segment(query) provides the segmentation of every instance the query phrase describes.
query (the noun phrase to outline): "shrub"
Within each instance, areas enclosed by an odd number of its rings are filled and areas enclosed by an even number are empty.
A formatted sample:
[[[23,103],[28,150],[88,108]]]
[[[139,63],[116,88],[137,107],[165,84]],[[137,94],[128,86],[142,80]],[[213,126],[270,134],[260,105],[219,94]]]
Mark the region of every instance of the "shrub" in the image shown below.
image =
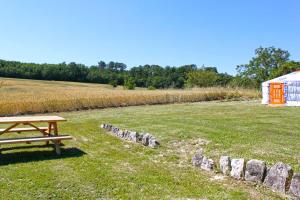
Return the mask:
[[[151,90],[155,90],[157,89],[153,86],[150,86],[146,89]]]
[[[256,80],[244,77],[237,76],[235,77],[230,81],[229,85],[230,87],[245,88],[259,88],[261,84],[256,81]]]
[[[186,86],[189,87],[210,87],[216,85],[217,85],[218,75],[217,73],[213,71],[198,70],[196,71],[192,71],[188,73],[187,78]]]
[[[129,90],[134,90],[136,85],[135,84],[134,78],[132,77],[130,77],[126,79],[124,84],[124,88],[128,89]]]
[[[115,88],[116,86],[117,88],[117,81],[116,80],[112,80],[108,83]]]

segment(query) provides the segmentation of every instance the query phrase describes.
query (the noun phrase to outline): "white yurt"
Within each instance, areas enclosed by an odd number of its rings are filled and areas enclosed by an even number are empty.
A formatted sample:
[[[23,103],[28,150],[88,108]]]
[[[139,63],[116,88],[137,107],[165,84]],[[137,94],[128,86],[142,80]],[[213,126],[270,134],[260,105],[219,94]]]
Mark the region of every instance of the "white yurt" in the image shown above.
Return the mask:
[[[300,71],[295,71],[297,72],[290,73],[262,83],[262,104],[274,105],[293,106],[300,106]]]

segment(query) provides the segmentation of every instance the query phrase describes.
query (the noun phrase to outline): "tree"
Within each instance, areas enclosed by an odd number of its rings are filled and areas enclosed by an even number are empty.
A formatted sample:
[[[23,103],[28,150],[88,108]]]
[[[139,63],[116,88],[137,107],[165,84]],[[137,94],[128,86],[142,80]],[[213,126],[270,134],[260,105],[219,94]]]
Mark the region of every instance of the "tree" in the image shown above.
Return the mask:
[[[133,77],[129,77],[125,80],[124,84],[124,88],[128,89],[129,90],[134,90],[136,85],[135,86],[134,78]]]
[[[118,62],[110,62],[106,63],[103,61],[99,61],[97,65],[88,66],[73,62],[69,63],[49,64],[45,63],[41,64],[31,63],[25,63],[13,61],[0,60],[0,77],[24,78],[31,79],[66,81],[89,82],[95,83],[110,84],[114,86],[125,84],[126,77],[130,77],[129,81],[134,83],[137,86],[147,88],[152,86],[158,89],[161,88],[184,88],[188,78],[188,74],[198,70],[211,72],[218,76],[218,80],[215,84],[224,86],[228,84],[230,76],[226,74],[220,74],[215,67],[207,67],[203,66],[200,70],[195,64],[186,65],[178,67],[170,66],[163,67],[158,65],[146,65],[130,68],[132,69],[127,69],[125,64]],[[206,84],[199,84],[204,86]]]
[[[278,70],[279,66],[280,67],[289,60],[290,55],[288,51],[280,49],[281,48],[270,47],[266,48],[260,47],[255,50],[255,54],[256,56],[251,59],[249,63],[249,64],[238,65],[237,67],[238,75],[242,78],[247,78],[254,79],[258,85],[262,82],[267,80],[269,79],[272,72]]]
[[[117,80],[111,80],[110,79],[109,84],[115,88],[116,86],[117,88]]]
[[[228,85],[231,81],[233,78],[234,77],[226,73],[219,73],[218,76],[217,85],[222,86],[223,86],[223,87]]]
[[[104,61],[100,61],[99,63],[98,61],[98,66],[100,70],[104,70],[106,66],[106,63]]]
[[[202,69],[205,71],[209,71],[213,72],[218,73],[217,68],[215,67],[208,67],[202,66]]]
[[[253,79],[247,77],[243,77],[237,76],[233,78],[232,79],[229,83],[228,85],[231,87],[246,88],[257,88],[257,82]]]
[[[287,62],[281,65],[277,70],[273,70],[270,76],[270,78],[273,78],[287,74],[295,71],[300,70],[300,62],[290,61],[288,62]]]
[[[188,78],[186,82],[187,87],[196,87],[194,86],[201,87],[208,87],[216,85],[219,77],[218,74],[213,71],[200,69],[200,70],[188,72]]]

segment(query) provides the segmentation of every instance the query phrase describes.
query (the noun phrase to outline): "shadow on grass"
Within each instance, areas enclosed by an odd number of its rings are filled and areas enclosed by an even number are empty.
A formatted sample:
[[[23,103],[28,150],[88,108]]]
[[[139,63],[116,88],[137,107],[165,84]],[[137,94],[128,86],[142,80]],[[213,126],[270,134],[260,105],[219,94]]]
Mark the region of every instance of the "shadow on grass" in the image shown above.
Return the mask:
[[[48,148],[52,146],[50,145],[36,145],[32,146],[21,146],[5,148],[1,148],[2,155],[1,153],[0,156],[0,166],[12,164],[23,163],[38,161],[51,160],[69,158],[76,157],[80,157],[86,154],[85,152],[77,148],[66,148],[68,149],[61,148],[61,155],[56,155],[55,150],[51,150],[47,149],[48,150],[41,150],[44,148]],[[35,148],[34,150],[30,151],[13,152],[5,153],[5,151],[15,150],[22,149],[32,149]]]

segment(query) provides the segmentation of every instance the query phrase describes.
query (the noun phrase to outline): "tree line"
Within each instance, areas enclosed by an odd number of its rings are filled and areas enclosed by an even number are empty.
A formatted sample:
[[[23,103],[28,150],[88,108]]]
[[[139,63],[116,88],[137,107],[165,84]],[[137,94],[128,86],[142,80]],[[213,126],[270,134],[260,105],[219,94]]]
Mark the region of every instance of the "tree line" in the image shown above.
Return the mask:
[[[23,62],[0,60],[0,77],[6,77],[45,80],[68,81],[110,84],[113,86],[122,85],[130,90],[136,87],[143,87],[151,89],[160,88],[173,88],[196,87],[227,86],[234,87],[259,88],[261,83],[266,80],[300,69],[300,62],[290,60],[290,55],[288,51],[273,47],[264,48],[260,47],[255,50],[255,56],[250,60],[248,64],[237,65],[237,74],[233,76],[226,73],[219,73],[216,67],[198,66],[194,64],[186,65],[175,67],[168,66],[164,67],[157,65],[142,65],[128,69],[126,64],[118,62],[108,62],[100,61],[97,65],[87,66],[83,64],[79,64],[74,62],[69,63],[49,64],[23,63]]]
[[[124,63],[114,62],[105,63],[104,61],[100,61],[97,65],[89,66],[72,62],[71,63],[47,64],[26,63],[13,61],[0,60],[0,77],[22,78],[27,79],[49,80],[64,81],[86,82],[93,83],[110,84],[114,86],[123,85],[132,89],[135,87],[156,88],[185,88],[187,85],[200,87],[218,85],[226,85],[231,79],[233,77],[227,74],[219,73],[215,67],[205,67],[203,66],[200,68],[193,64],[176,67],[172,67],[168,66],[164,67],[157,65],[146,65],[134,67],[127,69],[127,67]],[[204,76],[201,85],[196,85],[199,83],[192,83],[191,81],[187,81],[191,75],[192,72],[201,72],[206,73],[208,72],[214,74],[217,78],[216,82],[209,81],[207,77]]]

